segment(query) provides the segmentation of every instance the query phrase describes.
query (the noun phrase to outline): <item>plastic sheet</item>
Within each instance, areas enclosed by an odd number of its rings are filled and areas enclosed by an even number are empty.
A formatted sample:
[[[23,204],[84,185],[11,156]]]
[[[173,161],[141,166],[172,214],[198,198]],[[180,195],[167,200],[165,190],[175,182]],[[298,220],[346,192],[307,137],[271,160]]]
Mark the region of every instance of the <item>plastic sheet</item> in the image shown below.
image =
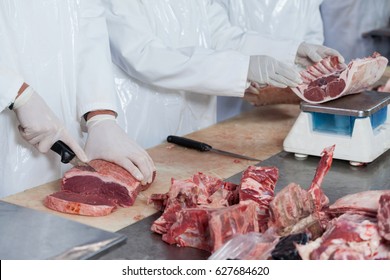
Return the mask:
[[[264,234],[256,232],[251,232],[246,234],[239,234],[235,236],[221,247],[208,258],[211,260],[264,260],[271,258],[271,252],[275,247],[279,240],[278,236],[271,234]]]
[[[257,32],[265,36],[278,39],[294,39],[302,42],[303,41],[314,44],[323,44],[324,39],[323,32],[323,26],[320,11],[320,5],[323,0],[214,0],[225,8],[233,25],[239,26],[245,30]],[[221,121],[254,108],[249,103],[229,97],[218,97],[217,104],[217,120]]]

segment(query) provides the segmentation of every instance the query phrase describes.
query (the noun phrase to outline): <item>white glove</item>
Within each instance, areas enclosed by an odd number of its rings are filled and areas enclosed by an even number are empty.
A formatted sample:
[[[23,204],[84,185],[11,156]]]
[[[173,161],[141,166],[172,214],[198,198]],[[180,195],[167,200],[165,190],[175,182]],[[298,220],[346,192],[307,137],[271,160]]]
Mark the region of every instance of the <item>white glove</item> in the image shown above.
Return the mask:
[[[256,82],[261,85],[271,85],[277,87],[284,88],[288,86],[291,87],[295,87],[302,83],[300,75],[294,68],[271,57],[267,56],[259,55],[261,56],[251,56],[250,60],[248,76],[248,80],[251,81]]]
[[[13,109],[20,123],[18,128],[21,135],[25,140],[36,147],[41,153],[46,153],[56,141],[60,140],[69,146],[80,160],[85,162],[87,161],[87,157],[83,150],[71,136],[60,121],[51,110],[39,94],[37,94],[30,86],[14,101]]]
[[[153,162],[151,158],[145,150],[127,136],[127,135],[117,123],[114,116],[108,115],[96,115],[87,121],[88,135],[85,150],[89,160],[97,159],[101,159],[116,163],[125,169],[144,185],[152,182],[153,174],[156,170]]]
[[[344,58],[338,51],[331,48],[326,47],[322,45],[309,44],[304,42],[302,42],[298,48],[296,56],[295,63],[299,64],[306,67],[312,65],[317,62],[328,56],[337,56],[339,60],[340,63],[344,63],[345,59]]]

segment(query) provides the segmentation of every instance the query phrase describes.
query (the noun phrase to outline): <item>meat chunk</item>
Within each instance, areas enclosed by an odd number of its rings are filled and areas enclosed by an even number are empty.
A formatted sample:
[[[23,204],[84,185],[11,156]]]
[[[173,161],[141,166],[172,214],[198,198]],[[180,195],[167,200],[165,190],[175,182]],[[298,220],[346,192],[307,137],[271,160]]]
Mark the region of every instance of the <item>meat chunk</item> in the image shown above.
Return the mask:
[[[140,182],[134,178],[131,174],[121,167],[113,163],[102,160],[94,160],[89,163],[93,169],[81,166],[74,167],[64,174],[61,189],[70,192],[88,194],[95,194],[105,198],[117,205],[124,207],[128,207],[133,205],[138,194],[141,190],[146,188],[149,186],[142,187]]]
[[[390,190],[373,190],[369,191],[366,191],[348,195],[340,198],[333,203],[326,212],[336,215],[340,215],[349,212],[355,214],[360,214],[368,216],[376,217],[378,210],[379,204],[379,200],[381,196],[386,194],[390,195]]]
[[[316,240],[305,245],[297,245],[298,251],[302,259],[314,259],[318,260],[331,259],[379,259],[388,258],[389,247],[381,242],[381,238],[378,231],[378,226],[375,219],[360,215],[352,214],[344,214],[341,216],[331,221],[328,228],[321,238],[317,238]]]
[[[49,208],[56,211],[65,213],[81,215],[90,216],[104,216],[109,214],[114,211],[116,207],[112,202],[98,195],[94,194],[82,194],[74,193],[67,191],[60,191],[47,196],[44,201],[44,205]]]
[[[277,168],[273,167],[265,167],[249,166],[243,174],[241,181],[241,186],[239,194],[240,198],[240,201],[246,201],[250,200],[256,202],[257,219],[259,224],[259,228],[261,232],[266,231],[268,227],[269,211],[269,203],[273,200],[274,196],[274,191],[279,174]]]
[[[113,163],[102,160],[94,160],[89,163],[91,167],[80,166],[74,167],[65,173],[61,185],[61,191],[57,192],[46,197],[44,201],[44,205],[49,208],[56,211],[73,214],[93,216],[100,216],[109,214],[118,206],[129,207],[133,204],[139,192],[149,187],[149,185],[144,186],[123,168]],[[154,180],[155,174],[152,175]]]
[[[377,218],[378,218],[378,222],[379,232],[382,237],[383,238],[388,241],[390,241],[390,192],[387,194],[385,194],[380,197],[379,202],[379,206]]]
[[[339,63],[338,57],[334,56],[325,58],[319,62],[309,67],[300,73],[304,83],[292,89],[300,98],[310,103],[321,103],[335,99],[345,95],[357,93],[369,88],[377,81],[381,78],[389,61],[378,53],[374,53],[371,57],[353,60],[347,65]]]

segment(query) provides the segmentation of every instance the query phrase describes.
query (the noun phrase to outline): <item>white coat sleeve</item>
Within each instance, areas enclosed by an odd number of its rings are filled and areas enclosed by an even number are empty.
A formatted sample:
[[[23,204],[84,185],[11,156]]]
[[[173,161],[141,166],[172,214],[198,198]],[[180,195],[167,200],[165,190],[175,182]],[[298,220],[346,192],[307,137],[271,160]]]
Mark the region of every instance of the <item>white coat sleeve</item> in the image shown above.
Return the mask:
[[[210,22],[212,22],[212,34],[214,34],[213,41],[216,49],[225,49],[229,48],[237,50],[248,55],[267,55],[284,62],[292,64],[295,59],[298,47],[301,42],[292,40],[279,40],[261,35],[254,31],[249,31],[245,32],[241,27],[232,25],[229,20],[227,11],[216,1],[209,1],[208,14]]]
[[[113,61],[129,75],[145,83],[167,89],[188,91],[211,95],[238,96],[243,96],[247,83],[247,77],[250,57],[234,50],[217,51],[200,47],[191,47],[183,49],[175,49],[168,46],[152,32],[148,21],[138,1],[108,1],[112,11],[108,11],[107,17]]]
[[[0,112],[2,111],[10,105],[15,99],[19,90],[23,84],[23,79],[19,75],[8,69],[0,65]]]
[[[97,110],[111,110],[117,112],[118,106],[118,102],[115,90],[114,78],[112,70],[112,65],[109,46],[109,40],[102,2],[99,0],[89,0],[87,1],[80,1],[78,9],[79,14],[76,47],[76,52],[77,98],[78,118],[81,118],[86,112]]]

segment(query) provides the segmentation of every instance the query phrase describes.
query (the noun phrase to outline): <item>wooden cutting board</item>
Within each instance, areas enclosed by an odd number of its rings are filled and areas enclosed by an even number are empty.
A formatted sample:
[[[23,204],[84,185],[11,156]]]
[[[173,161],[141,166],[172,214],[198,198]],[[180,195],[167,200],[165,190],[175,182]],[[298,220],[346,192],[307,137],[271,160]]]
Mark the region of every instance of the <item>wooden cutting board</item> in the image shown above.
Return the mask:
[[[45,184],[5,198],[2,200],[29,208],[51,213],[85,224],[113,232],[117,231],[155,213],[155,209],[146,204],[148,196],[154,193],[164,193],[169,190],[171,178],[180,179],[185,179],[198,172],[225,179],[241,171],[256,162],[232,158],[212,153],[204,153],[184,148],[166,142],[148,150],[155,163],[157,170],[156,180],[149,189],[139,194],[134,205],[128,208],[121,208],[108,216],[100,217],[89,217],[59,213],[46,208],[42,203],[45,196],[57,191],[61,188],[59,180]],[[236,117],[190,134],[185,136],[209,144],[216,148],[264,160],[281,151],[284,138],[289,131],[300,111],[298,105],[274,105],[261,107]]]

